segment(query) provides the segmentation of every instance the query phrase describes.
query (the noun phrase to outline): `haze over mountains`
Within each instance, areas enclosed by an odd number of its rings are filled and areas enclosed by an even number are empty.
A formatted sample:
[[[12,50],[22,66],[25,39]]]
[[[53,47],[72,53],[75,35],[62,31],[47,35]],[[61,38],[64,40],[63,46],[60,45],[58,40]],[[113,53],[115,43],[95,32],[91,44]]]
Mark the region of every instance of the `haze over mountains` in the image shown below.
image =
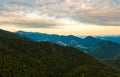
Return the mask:
[[[100,39],[112,41],[120,44],[120,35],[115,35],[117,36],[113,35],[115,36],[99,36],[95,37]]]
[[[102,39],[99,37],[100,38],[96,37],[88,36],[85,38],[81,38],[71,35],[67,36],[59,35],[52,35],[40,33],[27,32],[21,31],[19,31],[15,33],[17,34],[17,35],[31,39],[31,40],[40,42],[42,41],[46,41],[59,44],[65,46],[72,46],[78,49],[82,50],[87,53],[91,55],[97,57],[95,58],[104,59],[113,59],[118,56],[120,56],[120,44],[118,44],[119,42],[118,40],[118,43],[114,42],[114,38],[113,41],[111,39],[110,41],[106,39],[107,40],[103,39]]]
[[[29,32],[19,31],[17,32],[16,33],[16,34],[22,36],[22,37],[26,37],[34,41],[40,41],[38,42],[43,41],[47,41],[55,43],[66,46],[72,46],[80,49],[84,48],[82,49],[89,49],[93,47],[102,41],[104,40],[97,39],[93,37],[89,36],[83,39],[72,35],[67,36],[59,35],[54,35],[56,34],[52,35],[40,33],[35,33]]]

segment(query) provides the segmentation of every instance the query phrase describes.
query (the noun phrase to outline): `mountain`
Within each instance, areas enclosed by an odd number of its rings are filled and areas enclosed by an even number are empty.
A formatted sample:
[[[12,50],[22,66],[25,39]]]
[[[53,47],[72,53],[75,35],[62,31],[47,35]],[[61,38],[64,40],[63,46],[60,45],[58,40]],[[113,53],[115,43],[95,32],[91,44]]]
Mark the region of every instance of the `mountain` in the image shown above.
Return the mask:
[[[97,77],[120,77],[120,73],[119,69],[114,68],[109,66],[110,65],[105,64],[98,60],[81,51],[76,49],[72,47],[66,46],[62,46],[60,45],[47,42],[36,42],[29,40],[23,38],[18,36],[13,33],[8,32],[2,30],[2,31],[0,30],[1,35],[0,38],[0,76],[3,77]],[[10,36],[7,36],[8,33],[9,33]]]
[[[93,48],[94,47],[98,44],[104,40],[102,40],[98,39],[91,36],[86,36],[88,37],[84,38],[84,40],[83,44],[89,48]]]
[[[5,39],[5,37],[10,38],[19,39],[26,40],[30,40],[30,39],[23,37],[19,37],[19,35],[14,34],[16,33],[11,33],[7,31],[5,31],[1,29],[0,30],[0,37],[4,37]],[[4,36],[4,34],[5,34],[5,35]]]
[[[110,41],[105,41],[98,44],[98,45],[93,48],[92,48],[91,52],[92,50],[91,55],[92,55],[98,58],[103,59],[113,59],[118,56],[120,56],[120,44]]]
[[[93,56],[94,56],[99,59],[113,59],[115,57],[120,56],[120,44],[110,41],[106,40],[96,37],[88,36],[84,38],[81,38],[71,35],[68,36],[56,35],[51,34],[53,35],[48,34],[38,33],[29,32],[19,31],[17,32],[16,33],[16,34],[22,37],[28,38],[34,41],[40,42],[41,41],[46,41],[59,44],[59,45],[68,46],[72,46],[85,52]]]
[[[10,37],[18,38],[22,38],[20,37],[14,33],[11,33],[7,31],[5,31],[1,29],[0,30],[0,36],[5,37],[7,37],[12,38]],[[5,35],[4,36],[4,34],[5,34]]]
[[[17,34],[17,35],[28,38],[34,41],[46,41],[59,44],[65,46],[72,46],[81,50],[85,50],[89,49],[93,47],[102,41],[104,41],[90,36],[89,36],[83,39],[84,38],[80,38],[72,35],[67,36],[57,35],[52,35],[40,33],[27,32],[21,31],[19,31],[15,33]]]
[[[120,35],[116,36],[98,36],[95,38],[106,40],[112,41],[120,44]]]

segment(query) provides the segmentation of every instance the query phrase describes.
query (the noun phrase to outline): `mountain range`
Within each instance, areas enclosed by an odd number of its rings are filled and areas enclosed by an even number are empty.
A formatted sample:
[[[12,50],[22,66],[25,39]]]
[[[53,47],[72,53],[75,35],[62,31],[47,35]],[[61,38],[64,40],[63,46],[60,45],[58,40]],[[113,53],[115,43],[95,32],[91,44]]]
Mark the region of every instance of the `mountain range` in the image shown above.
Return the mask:
[[[102,40],[107,40],[118,43],[120,44],[120,35],[115,35],[117,36],[98,36],[95,38],[104,39]]]
[[[69,46],[64,46],[48,42],[36,42],[19,36],[14,33],[9,32],[2,30],[0,30],[0,76],[3,77],[43,77],[97,77],[119,77],[120,75],[120,70],[114,66],[112,67],[107,64],[103,63],[102,61],[98,60],[91,56],[79,50]]]
[[[89,36],[83,39],[72,35],[65,36],[61,35],[57,35],[53,34],[52,35],[41,33],[37,33],[27,32],[21,31],[17,31],[16,34],[20,36],[28,38],[34,41],[39,41],[37,42],[44,41],[49,41],[50,42],[59,44],[65,46],[72,46],[76,48],[83,49],[89,49],[93,47],[102,41],[104,40],[97,39],[93,37]]]
[[[65,46],[71,46],[83,51],[93,56],[94,56],[99,59],[113,59],[118,56],[120,56],[120,44],[111,40],[104,39],[100,38],[100,35],[99,38],[97,37],[88,36],[84,38],[77,37],[77,36],[70,35],[66,36],[60,35],[51,34],[53,35],[48,34],[40,33],[27,32],[21,31],[17,31],[16,34],[22,37],[31,39],[31,40],[39,42],[44,41],[46,41],[54,43]]]

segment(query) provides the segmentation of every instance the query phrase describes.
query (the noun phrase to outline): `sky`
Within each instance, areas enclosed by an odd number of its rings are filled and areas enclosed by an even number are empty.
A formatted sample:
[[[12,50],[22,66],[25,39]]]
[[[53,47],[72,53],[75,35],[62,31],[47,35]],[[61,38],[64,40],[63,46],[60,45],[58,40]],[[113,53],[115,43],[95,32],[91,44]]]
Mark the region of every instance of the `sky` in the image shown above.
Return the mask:
[[[80,36],[87,35],[120,35],[120,0],[0,0],[0,29],[2,29],[14,32],[19,30],[37,32],[52,34],[69,35],[76,35]]]

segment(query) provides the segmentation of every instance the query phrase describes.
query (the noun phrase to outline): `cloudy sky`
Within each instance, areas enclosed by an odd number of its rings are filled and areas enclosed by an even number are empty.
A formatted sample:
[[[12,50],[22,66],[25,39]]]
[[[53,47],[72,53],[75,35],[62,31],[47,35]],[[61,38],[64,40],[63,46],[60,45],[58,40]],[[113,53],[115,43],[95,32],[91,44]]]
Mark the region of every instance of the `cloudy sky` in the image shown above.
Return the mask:
[[[76,35],[115,35],[120,34],[120,0],[0,0],[0,28],[3,29],[11,31],[23,30],[26,31],[39,32],[53,34],[58,34],[67,35],[71,34]]]

